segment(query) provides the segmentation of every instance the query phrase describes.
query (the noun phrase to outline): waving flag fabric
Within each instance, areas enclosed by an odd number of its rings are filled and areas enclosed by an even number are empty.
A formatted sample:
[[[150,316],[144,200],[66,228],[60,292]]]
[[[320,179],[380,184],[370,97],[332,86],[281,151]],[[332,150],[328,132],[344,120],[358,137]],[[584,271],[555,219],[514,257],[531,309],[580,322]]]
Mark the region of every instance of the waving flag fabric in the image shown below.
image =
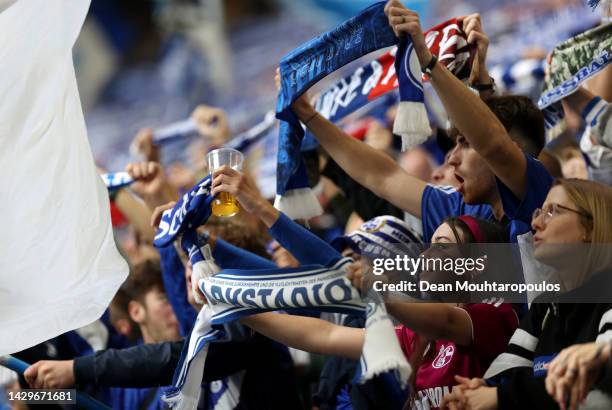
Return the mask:
[[[0,177],[0,212],[3,216],[3,233],[0,238],[0,355],[19,351],[73,329],[89,324],[101,316],[127,274],[127,265],[116,249],[111,226],[108,193],[96,170],[88,141],[73,67],[72,48],[80,30],[89,6],[88,0],[18,0],[0,12],[0,95],[4,96],[0,109],[0,161],[4,171]]]

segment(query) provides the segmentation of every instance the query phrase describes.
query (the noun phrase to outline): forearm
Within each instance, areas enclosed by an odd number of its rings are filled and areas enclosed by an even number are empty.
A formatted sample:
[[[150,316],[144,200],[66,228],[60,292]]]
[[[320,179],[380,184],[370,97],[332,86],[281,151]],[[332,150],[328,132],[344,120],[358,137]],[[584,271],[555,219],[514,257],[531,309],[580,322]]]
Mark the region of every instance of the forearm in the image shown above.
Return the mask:
[[[283,214],[281,214],[275,223],[270,227],[269,232],[271,236],[303,265],[314,264],[326,266],[330,266],[342,258],[341,254],[320,238]]]
[[[168,182],[164,181],[163,185],[158,193],[149,195],[144,195],[143,199],[146,205],[152,210],[159,206],[165,205],[169,202],[178,200],[180,196],[178,190],[174,187]]]
[[[342,190],[352,209],[365,221],[369,220],[380,215],[388,215],[395,216],[401,219],[404,217],[404,211],[386,200],[378,196],[370,190],[357,183],[343,170],[338,166],[336,162],[330,159],[325,166],[321,175],[330,179],[336,186]]]
[[[601,97],[608,102],[612,102],[612,65],[610,65],[604,69],[604,70],[587,81],[586,87],[593,94]]]
[[[511,139],[503,125],[482,100],[479,96],[470,91],[464,84],[445,68],[442,64],[438,63],[432,72],[431,82],[446,110],[452,123],[468,141],[473,148],[481,155],[498,178],[520,199],[524,198],[525,182],[525,176],[527,165],[522,151]]]
[[[122,189],[117,192],[115,199],[115,204],[117,207],[123,214],[131,225],[132,224],[145,242],[152,243],[155,234],[155,230],[151,226],[150,222],[152,211],[147,205],[138,199],[130,192],[126,189]]]
[[[273,226],[276,222],[280,216],[280,212],[268,201],[262,197],[260,197],[252,213],[257,217],[269,228]]]
[[[588,104],[595,96],[589,91],[583,87],[579,87],[577,91],[571,94],[564,99],[566,103],[575,113],[580,114],[584,111]]]
[[[450,305],[438,303],[416,303],[394,302],[387,302],[386,305],[389,313],[407,327],[413,330],[420,335],[431,340],[449,340],[454,342],[459,345],[468,346],[472,343],[472,325],[468,314],[462,309]]]
[[[222,269],[277,269],[276,265],[272,262],[259,256],[245,250],[237,247],[219,238],[216,238],[212,253],[215,260]]]
[[[328,355],[337,355],[357,360],[360,356],[363,344],[364,330],[335,325],[320,319],[283,314],[269,313],[263,313],[241,319],[241,322],[259,333],[288,346],[309,352]]]
[[[74,362],[75,384],[79,386],[89,384],[112,387],[140,387],[163,386],[171,384],[175,367],[178,363],[183,343],[182,341],[142,345],[131,348],[118,350],[112,349],[100,351],[93,355],[76,358]]]
[[[500,137],[509,138],[503,125],[479,97],[468,89],[464,84],[445,68],[442,64],[438,63],[432,73],[430,81],[443,104],[453,125],[467,138],[472,146],[482,155],[486,157],[489,152],[497,149]]]
[[[416,216],[420,216],[420,201],[425,182],[411,176],[404,172],[395,161],[386,154],[352,138],[332,123],[320,115],[313,116],[315,112],[311,105],[294,105],[294,111],[301,121],[308,121],[307,127],[338,165],[358,183],[386,200]],[[404,184],[403,188],[411,194],[404,196],[398,186]]]

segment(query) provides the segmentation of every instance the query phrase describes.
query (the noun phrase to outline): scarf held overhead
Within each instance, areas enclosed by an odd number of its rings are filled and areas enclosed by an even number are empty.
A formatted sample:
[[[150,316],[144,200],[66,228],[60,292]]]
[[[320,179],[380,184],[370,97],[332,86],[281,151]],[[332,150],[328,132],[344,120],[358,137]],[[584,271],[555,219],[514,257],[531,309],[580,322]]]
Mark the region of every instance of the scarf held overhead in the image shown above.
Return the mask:
[[[538,102],[539,109],[543,109],[575,92],[584,81],[601,71],[612,61],[612,22],[587,31],[567,40],[555,47],[552,53],[544,88]]]
[[[315,108],[324,117],[333,122],[338,121],[374,100],[394,89],[400,88],[400,100],[399,110],[393,130],[402,136],[404,150],[418,144],[428,137],[431,131],[425,110],[421,71],[409,38],[403,37],[399,48],[394,48],[356,70],[330,87],[316,99]],[[289,108],[292,102],[322,77],[310,78],[305,85],[292,80],[297,74],[299,65],[282,65],[289,56],[305,54],[316,44],[320,36],[305,45],[298,48],[281,61],[281,79],[285,75],[278,101],[277,114],[282,109],[293,125],[282,124],[279,139],[277,178],[277,198],[276,207],[294,217],[294,207],[286,205],[289,197],[293,196],[295,186],[309,193],[306,178],[295,177],[301,164],[299,151],[300,143],[303,150],[316,148],[317,142],[311,134],[307,132],[305,140],[301,141],[303,129]],[[441,23],[425,32],[426,42],[431,52],[437,56],[440,62],[462,81],[469,77],[475,49],[467,44],[467,38],[456,18]],[[394,42],[390,40],[388,21],[384,17],[367,12],[377,5],[373,5],[355,18],[360,21],[368,17],[377,19],[372,21],[371,25],[380,24],[379,30],[385,33],[385,41],[378,44],[380,49],[398,41],[394,36]],[[337,61],[332,70],[324,73],[326,75],[352,61],[348,60]],[[285,83],[293,84],[293,88],[284,88]],[[348,25],[349,21],[334,30]],[[297,183],[290,179],[298,179]],[[301,215],[308,214],[307,210]]]
[[[322,34],[299,47],[282,58],[280,66],[281,87],[277,101],[276,116],[281,120],[278,147],[277,184],[277,195],[275,206],[293,218],[301,217],[305,218],[320,214],[321,209],[308,185],[306,173],[298,170],[303,166],[300,154],[300,147],[304,132],[298,119],[291,109],[291,104],[319,80],[354,60],[376,50],[393,45],[397,41],[384,13],[384,2],[379,2],[365,9],[361,13],[327,32]],[[300,204],[300,209],[294,208]]]

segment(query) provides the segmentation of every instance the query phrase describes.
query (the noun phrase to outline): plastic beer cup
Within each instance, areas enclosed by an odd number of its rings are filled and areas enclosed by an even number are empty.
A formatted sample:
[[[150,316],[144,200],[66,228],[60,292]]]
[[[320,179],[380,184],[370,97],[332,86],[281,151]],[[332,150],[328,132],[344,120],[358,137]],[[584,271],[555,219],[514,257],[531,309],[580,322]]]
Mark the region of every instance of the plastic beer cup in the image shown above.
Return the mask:
[[[209,170],[211,174],[217,169],[224,165],[226,165],[235,170],[241,171],[244,157],[241,152],[231,148],[221,148],[212,151],[207,154],[207,159]],[[232,194],[225,192],[221,192],[214,198],[211,206],[212,214],[216,216],[225,217],[230,217],[236,215],[239,211],[239,205],[236,199]]]

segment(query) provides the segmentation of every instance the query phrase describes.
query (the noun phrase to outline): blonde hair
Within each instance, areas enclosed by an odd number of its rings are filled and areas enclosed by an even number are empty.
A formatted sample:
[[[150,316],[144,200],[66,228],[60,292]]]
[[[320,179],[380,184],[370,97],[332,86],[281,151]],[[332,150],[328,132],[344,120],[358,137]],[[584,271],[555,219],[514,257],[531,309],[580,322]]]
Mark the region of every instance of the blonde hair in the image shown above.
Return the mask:
[[[593,181],[577,179],[571,179],[557,179],[553,186],[561,186],[567,195],[581,213],[580,221],[590,235],[590,244],[598,244],[595,246],[591,246],[588,253],[588,262],[585,267],[587,272],[592,273],[612,267],[612,254],[604,244],[612,244],[612,187]]]

